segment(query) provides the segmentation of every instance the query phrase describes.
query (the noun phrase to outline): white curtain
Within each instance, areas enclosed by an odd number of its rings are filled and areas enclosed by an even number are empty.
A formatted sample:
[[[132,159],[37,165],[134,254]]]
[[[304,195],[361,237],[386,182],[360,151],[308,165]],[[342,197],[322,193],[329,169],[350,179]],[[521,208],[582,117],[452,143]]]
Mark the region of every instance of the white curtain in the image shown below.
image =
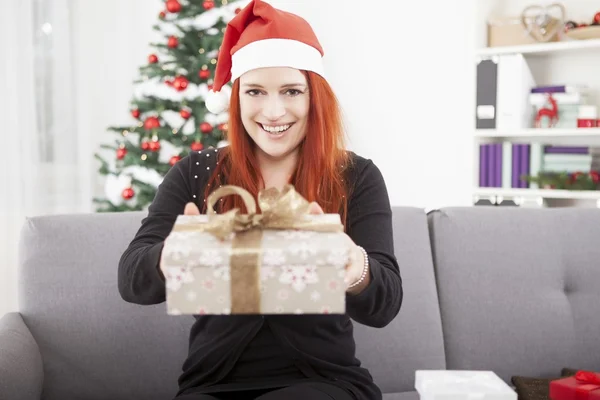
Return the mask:
[[[32,216],[87,211],[91,210],[91,198],[88,171],[80,167],[87,154],[80,151],[81,140],[76,128],[76,105],[71,48],[71,0],[20,0],[3,3],[3,9],[0,15],[1,70],[0,103],[2,132],[0,146],[2,150],[0,209],[0,314],[17,309],[17,256],[19,233],[26,217]]]

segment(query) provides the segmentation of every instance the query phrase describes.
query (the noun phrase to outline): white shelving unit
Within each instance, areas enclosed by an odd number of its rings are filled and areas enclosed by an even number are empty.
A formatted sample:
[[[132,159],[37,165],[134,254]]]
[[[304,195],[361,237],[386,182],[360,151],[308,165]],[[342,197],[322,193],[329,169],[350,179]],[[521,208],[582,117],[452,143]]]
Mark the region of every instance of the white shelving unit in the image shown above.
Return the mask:
[[[600,39],[592,39],[588,40],[573,40],[558,42],[542,43],[529,45],[515,46],[507,46],[491,48],[482,48],[476,51],[476,55],[479,57],[487,57],[495,55],[512,54],[522,54],[530,56],[546,56],[559,53],[583,51],[587,51],[595,49],[600,49]]]
[[[474,156],[475,168],[473,191],[473,201],[486,200],[496,204],[505,200],[511,200],[520,205],[530,204],[542,206],[552,200],[577,202],[581,200],[600,208],[600,191],[579,191],[536,189],[526,189],[479,187],[479,145],[486,143],[504,142],[521,143],[539,143],[550,145],[600,147],[600,128],[558,129],[532,129],[510,130],[476,129],[474,135]],[[574,40],[518,46],[512,46],[478,49],[475,54],[477,60],[505,54],[523,54],[528,60],[533,59],[534,71],[548,78],[540,67],[551,65],[553,58],[559,57],[579,60],[576,62],[593,62],[600,66],[600,39],[589,40]],[[600,86],[592,87],[592,90],[600,90]],[[567,64],[564,60],[562,65]]]
[[[520,143],[535,143],[537,142],[552,145],[595,146],[600,146],[600,128],[578,129],[533,129],[527,129],[512,131],[482,129],[476,130],[475,136],[479,143],[509,142]]]

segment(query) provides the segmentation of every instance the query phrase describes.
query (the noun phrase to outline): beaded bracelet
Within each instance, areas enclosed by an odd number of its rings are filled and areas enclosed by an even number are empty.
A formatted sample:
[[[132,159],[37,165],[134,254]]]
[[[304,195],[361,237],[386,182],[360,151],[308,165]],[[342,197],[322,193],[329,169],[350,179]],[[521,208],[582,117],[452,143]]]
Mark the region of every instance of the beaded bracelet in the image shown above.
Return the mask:
[[[359,280],[348,286],[348,288],[352,288],[358,285],[363,282],[366,277],[368,272],[369,272],[369,264],[368,255],[364,248],[360,247],[362,246],[357,246],[361,251],[363,253],[364,259],[363,271],[361,276]]]

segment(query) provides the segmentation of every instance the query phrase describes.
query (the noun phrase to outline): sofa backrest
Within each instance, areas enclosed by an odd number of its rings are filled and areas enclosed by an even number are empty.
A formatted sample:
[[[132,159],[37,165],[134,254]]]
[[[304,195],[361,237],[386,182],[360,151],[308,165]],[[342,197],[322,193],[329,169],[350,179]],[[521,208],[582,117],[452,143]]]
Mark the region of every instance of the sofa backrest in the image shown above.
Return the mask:
[[[430,212],[428,216],[441,309],[447,365],[448,369],[490,369],[509,383],[511,376],[558,377],[563,367],[600,370],[600,270],[600,209],[560,208],[539,209],[504,207],[454,207]]]
[[[136,398],[163,400],[174,397],[182,365],[187,355],[189,330],[193,322],[192,316],[167,316],[164,304],[145,306],[130,304],[122,300],[117,289],[117,267],[120,256],[135,234],[145,213],[130,212],[31,217],[23,227],[20,246],[19,293],[20,312],[40,347],[45,369],[44,400],[54,400],[72,398],[125,400]],[[398,317],[387,327],[379,329],[369,328],[355,323],[357,356],[370,371],[384,392],[413,391],[415,368],[445,368],[441,326],[427,227],[427,217],[423,210],[412,208],[394,208],[396,252],[404,282],[404,303]]]
[[[445,369],[444,349],[441,322],[429,240],[426,213],[422,209],[406,207],[395,207],[393,211],[394,241],[395,253],[398,260],[403,284],[404,297],[401,309],[398,315],[387,327],[376,329],[363,326],[355,322],[355,336],[357,344],[357,356],[371,372],[375,381],[381,388],[384,393],[392,393],[414,391],[415,371],[419,369]]]
[[[21,243],[19,293],[20,313],[39,345],[44,364],[44,400],[72,399],[172,399],[176,393],[176,384],[187,349],[187,335],[194,318],[167,316],[165,305],[141,306],[125,303],[117,290],[117,268],[119,259],[140,225],[143,213],[103,213],[99,214],[36,217],[28,220],[22,232]]]

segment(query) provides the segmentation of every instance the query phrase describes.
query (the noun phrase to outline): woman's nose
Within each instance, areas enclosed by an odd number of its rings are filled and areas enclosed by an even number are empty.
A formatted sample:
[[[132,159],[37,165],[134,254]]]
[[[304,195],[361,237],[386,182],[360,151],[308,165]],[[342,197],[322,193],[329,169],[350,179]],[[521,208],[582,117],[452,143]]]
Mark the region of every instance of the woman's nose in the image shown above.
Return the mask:
[[[266,118],[270,120],[274,121],[284,116],[286,112],[284,103],[279,96],[270,96],[264,104],[263,113]]]

